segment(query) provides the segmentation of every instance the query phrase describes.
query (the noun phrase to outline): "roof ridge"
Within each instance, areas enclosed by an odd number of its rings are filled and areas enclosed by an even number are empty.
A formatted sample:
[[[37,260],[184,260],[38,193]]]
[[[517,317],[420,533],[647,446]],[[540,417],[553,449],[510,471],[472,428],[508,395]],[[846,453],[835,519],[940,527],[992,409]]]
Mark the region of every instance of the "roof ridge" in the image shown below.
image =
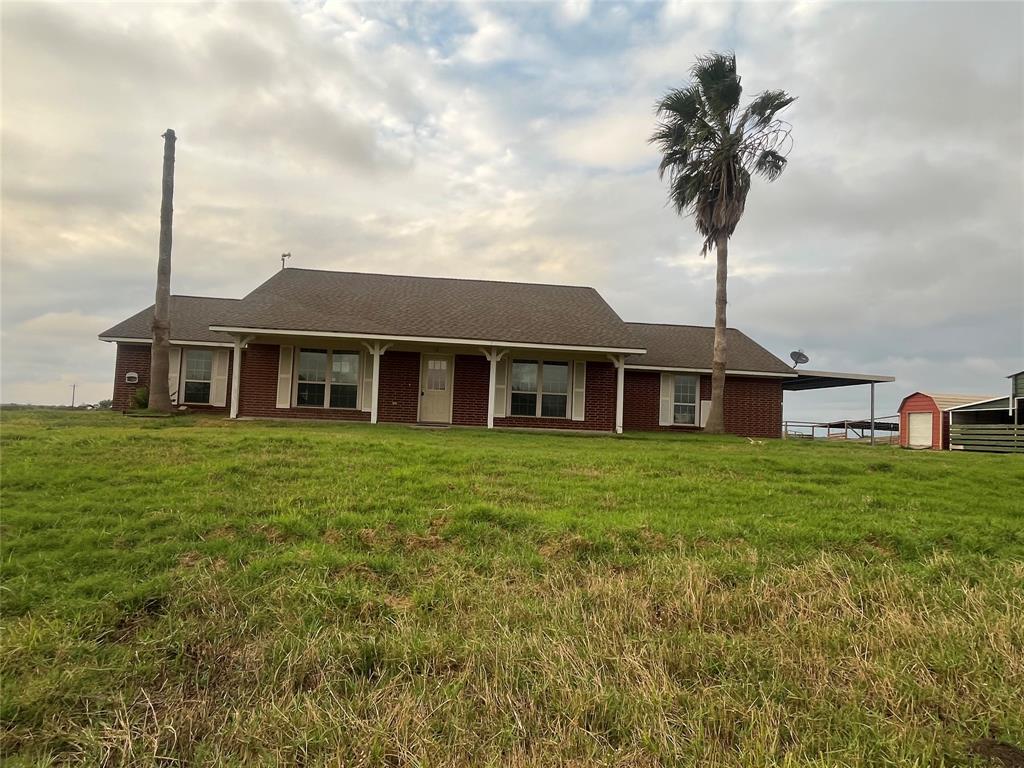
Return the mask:
[[[555,283],[535,282],[519,280],[500,280],[496,279],[416,275],[375,272],[362,272],[350,270],[335,270],[301,267],[289,267],[279,270],[267,280],[272,279],[285,271],[297,271],[314,272],[344,275],[355,275],[379,277],[389,277],[405,279],[438,280],[465,282],[492,283],[507,285],[522,285],[582,289],[597,292],[593,286],[585,285],[574,285],[562,283]]]
[[[636,325],[655,326],[668,327],[691,328],[714,329],[713,325],[688,324],[672,323],[645,322],[637,321],[624,321],[628,325]],[[741,332],[738,328],[731,326],[727,326],[727,330],[732,330]]]
[[[206,299],[217,300],[240,301],[241,299],[229,297],[209,296],[203,296],[191,294],[171,294],[171,297],[176,298],[187,298]]]

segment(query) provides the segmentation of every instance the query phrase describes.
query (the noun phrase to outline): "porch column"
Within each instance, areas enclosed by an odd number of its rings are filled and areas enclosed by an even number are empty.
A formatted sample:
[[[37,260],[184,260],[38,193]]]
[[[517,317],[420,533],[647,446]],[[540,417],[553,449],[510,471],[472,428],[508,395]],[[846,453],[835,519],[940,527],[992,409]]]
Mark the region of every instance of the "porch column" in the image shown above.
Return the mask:
[[[241,367],[241,361],[242,349],[251,340],[251,336],[246,337],[236,336],[234,342],[232,364],[232,377],[231,396],[229,416],[232,420],[238,417],[240,391]]]
[[[497,363],[507,354],[507,350],[499,353],[496,347],[491,347],[490,349],[482,348],[480,349],[489,362],[489,381],[488,392],[487,425],[487,429],[493,429],[494,423],[494,418],[496,369]]]
[[[623,411],[624,389],[624,367],[625,355],[610,355],[609,353],[608,357],[613,363],[616,369],[617,376],[615,430],[616,434],[622,434],[623,430]]]
[[[380,357],[392,345],[375,342],[372,344],[364,343],[372,357],[371,411],[370,424],[378,424],[379,375],[380,369]]]

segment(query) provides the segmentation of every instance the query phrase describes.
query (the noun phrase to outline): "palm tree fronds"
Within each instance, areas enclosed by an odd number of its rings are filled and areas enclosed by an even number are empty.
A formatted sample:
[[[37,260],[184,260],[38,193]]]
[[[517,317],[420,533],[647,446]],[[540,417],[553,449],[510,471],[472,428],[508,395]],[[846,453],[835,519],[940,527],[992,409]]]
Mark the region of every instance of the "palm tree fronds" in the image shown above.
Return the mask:
[[[773,181],[781,175],[787,163],[787,158],[778,152],[769,149],[762,152],[758,157],[754,165],[754,170],[769,181]]]
[[[768,125],[774,120],[777,113],[794,102],[797,97],[790,96],[783,90],[767,90],[756,96],[747,106],[740,121],[742,126],[749,122],[755,127],[762,128]]]

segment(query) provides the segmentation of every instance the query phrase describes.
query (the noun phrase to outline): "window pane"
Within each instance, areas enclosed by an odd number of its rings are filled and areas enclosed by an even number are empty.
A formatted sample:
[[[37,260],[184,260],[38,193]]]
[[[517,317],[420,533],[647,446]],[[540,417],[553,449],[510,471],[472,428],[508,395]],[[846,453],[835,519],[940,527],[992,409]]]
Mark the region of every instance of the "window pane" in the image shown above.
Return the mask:
[[[312,350],[302,349],[299,356],[298,375],[298,381],[321,382],[326,382],[327,358],[326,350]],[[321,387],[321,405],[323,401],[322,397],[323,389]]]
[[[445,391],[447,388],[448,377],[447,370],[447,360],[441,359],[432,359],[427,361],[426,389],[433,391]]]
[[[330,407],[335,408],[355,408],[357,403],[357,386],[346,384],[341,385],[335,384],[331,386],[330,399]]]
[[[184,389],[184,402],[189,403],[201,403],[205,404],[210,402],[210,390],[211,386],[209,382],[198,382],[186,381]]]
[[[296,404],[300,406],[307,406],[324,407],[325,385],[321,383],[309,383],[299,382],[297,388]]]
[[[535,416],[536,412],[537,398],[536,394],[522,393],[512,393],[511,398],[511,415],[518,416]]]
[[[210,350],[186,350],[186,364],[185,379],[193,381],[204,381],[208,382],[212,380],[212,364],[213,352]]]
[[[567,394],[568,390],[568,363],[555,363],[545,362],[543,365],[543,371],[542,384],[544,393]]]
[[[511,387],[513,392],[536,392],[537,388],[537,376],[538,364],[533,361],[514,361],[512,366]]]
[[[686,424],[691,425],[696,423],[695,417],[696,413],[696,409],[694,405],[675,404],[674,409],[674,424]]]
[[[565,418],[567,406],[567,395],[549,394],[545,393],[542,397],[542,407],[541,416]],[[544,387],[547,388],[547,381],[545,377]]]
[[[332,384],[358,385],[359,354],[340,352],[333,352],[331,356]]]
[[[697,386],[698,382],[697,377],[689,376],[675,376],[675,383],[674,402],[678,404],[685,404],[692,405],[696,404],[697,396]]]

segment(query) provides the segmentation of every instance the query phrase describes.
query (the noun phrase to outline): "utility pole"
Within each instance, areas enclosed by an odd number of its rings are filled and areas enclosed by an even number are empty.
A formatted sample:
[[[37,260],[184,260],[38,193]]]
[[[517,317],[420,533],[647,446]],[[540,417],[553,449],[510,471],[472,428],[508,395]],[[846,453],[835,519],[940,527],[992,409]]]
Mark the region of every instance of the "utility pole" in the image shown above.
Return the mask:
[[[72,389],[72,393],[71,408],[75,408],[75,404],[76,392],[77,384],[70,385]]]
[[[157,279],[152,331],[150,389],[149,398],[149,409],[170,413],[171,409],[169,386],[169,354],[170,322],[169,313],[174,179],[175,146],[176,138],[173,129],[168,129],[162,136],[164,143],[161,207]]]

